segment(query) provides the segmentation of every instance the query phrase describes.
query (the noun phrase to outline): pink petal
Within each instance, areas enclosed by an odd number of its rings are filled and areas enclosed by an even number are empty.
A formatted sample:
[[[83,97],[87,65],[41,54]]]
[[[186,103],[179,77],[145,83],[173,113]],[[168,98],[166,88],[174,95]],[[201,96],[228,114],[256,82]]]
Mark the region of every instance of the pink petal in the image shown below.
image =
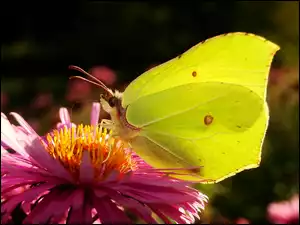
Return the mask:
[[[11,124],[8,120],[6,116],[2,113],[1,116],[1,146],[3,142],[4,143],[6,147],[7,146],[11,148],[17,152],[25,157],[28,157],[28,155],[26,152],[18,142],[16,139],[17,135]]]
[[[91,116],[91,125],[95,127],[99,124],[98,123],[100,115],[100,105],[99,103],[95,103],[95,101],[92,105]]]
[[[117,204],[127,208],[148,223],[158,223],[152,217],[152,213],[150,209],[139,202],[129,197],[124,197],[119,194],[119,190],[115,190],[117,191],[104,187],[101,188],[106,191],[110,198],[119,203]],[[97,190],[94,190],[95,195],[97,195]],[[102,221],[101,217],[100,220]]]
[[[77,209],[75,209],[71,208],[69,212],[68,218],[66,223],[69,224],[82,224],[84,223],[84,219],[83,210],[81,208]]]
[[[184,224],[188,222],[190,223],[192,222],[190,218],[189,218],[185,215],[180,212],[178,208],[171,206],[173,205],[165,204],[151,204],[151,208],[155,208],[159,210],[159,211],[165,215],[178,223],[182,223]]]
[[[69,209],[69,207],[63,214],[57,215],[53,215],[51,219],[50,224],[66,224],[67,216],[68,218]]]
[[[115,203],[112,202],[110,198],[107,197],[103,198],[100,199],[95,197],[94,199],[93,197],[93,206],[96,208],[98,216],[103,224],[116,224],[120,223],[125,224],[131,224],[131,222],[130,220],[123,211],[118,208]]]
[[[29,173],[25,173],[21,174],[19,170],[20,176],[16,176],[9,174],[6,175],[1,177],[1,193],[3,194],[8,191],[10,191],[13,186],[18,187],[18,185],[27,185],[37,183],[44,183],[48,182],[49,183],[53,183],[57,185],[62,184],[64,181],[55,177],[50,177],[44,176],[41,174]]]
[[[92,212],[91,214],[92,209],[91,205],[89,203],[85,203],[84,205],[83,220],[86,224],[92,224],[93,221],[92,216]]]
[[[24,145],[26,148],[26,143],[25,145],[19,142],[16,141],[14,142],[20,146],[21,146],[16,152],[16,154],[9,154],[11,153],[6,154],[5,152],[7,152],[5,149],[4,154],[1,155],[2,164],[1,165],[1,170],[6,171],[11,167],[14,167],[16,164],[17,166],[18,167],[25,166],[29,167],[33,167],[33,166],[41,168],[41,167],[35,160],[31,158],[29,154],[27,153],[22,145]],[[3,138],[4,139],[2,135],[1,138]]]
[[[70,189],[72,190],[67,190],[64,192],[51,202],[51,207],[53,208],[54,214],[53,212],[51,221],[55,223],[61,222],[65,223],[68,218],[68,210],[70,207],[70,213],[73,213],[72,212],[71,208],[77,212],[83,207],[86,207],[83,217],[84,223],[90,224],[89,223],[88,221],[90,221],[88,213],[86,211],[89,209],[86,209],[89,206],[82,206],[84,203],[84,193],[82,189],[78,189],[74,190]]]
[[[17,150],[17,154],[18,153],[21,155],[13,155],[14,160],[12,161],[18,161],[18,164],[22,162],[22,163],[26,163],[29,166],[35,166],[40,167],[40,165],[27,153],[25,148],[27,147],[28,137],[29,134],[27,132],[24,128],[20,126],[16,126],[12,125],[12,127],[15,131],[16,139],[15,137],[15,141],[21,147],[23,154],[21,154]],[[35,135],[37,134],[32,134]]]
[[[92,164],[90,155],[88,151],[84,151],[83,153],[82,160],[80,167],[80,178],[79,178],[82,183],[91,183],[93,181],[94,175],[94,170]]]
[[[99,198],[101,198],[109,194],[107,192],[102,190],[94,189],[94,194]]]
[[[186,209],[185,210],[189,212],[195,217],[199,219],[200,219],[198,213],[199,209],[198,211],[194,206],[187,202],[183,204],[182,208]]]
[[[84,222],[83,220],[86,215],[84,215],[83,207],[84,201],[84,191],[80,189],[78,190],[77,191],[76,195],[73,199],[67,222],[71,224],[75,222]]]
[[[31,202],[23,202],[21,206],[23,210],[26,214],[29,214],[31,210]]]
[[[34,159],[43,167],[49,171],[54,175],[63,179],[65,179],[71,182],[73,181],[72,177],[60,163],[60,162],[50,156],[49,154],[42,145],[40,140],[39,137],[31,136],[29,136],[30,141],[26,150],[30,156]]]
[[[17,152],[14,154],[3,154],[1,160],[2,160],[1,169],[9,171],[10,170],[11,171],[17,168],[21,169],[22,168],[29,169],[33,171],[34,171],[39,168],[39,172],[42,173],[47,174],[47,172],[43,170],[41,170],[42,166],[33,159],[26,151],[27,150],[23,148],[27,148],[27,144],[22,143],[19,145],[24,145],[24,147],[23,147],[22,147],[28,155],[29,156],[25,157]]]
[[[5,161],[9,161],[14,160],[14,158],[13,154],[9,153],[1,144],[1,164],[5,159]],[[2,164],[1,165],[2,167]]]
[[[43,197],[41,201],[40,200],[31,212],[24,220],[23,222],[26,224],[28,223],[39,224],[44,224],[48,222],[55,210],[60,210],[60,208],[54,208],[52,207],[59,195],[59,191],[56,189],[51,191],[47,195]]]
[[[130,183],[126,185],[124,184],[117,186],[118,190],[127,195],[133,197],[142,202],[149,203],[161,202],[168,201],[169,204],[176,203],[193,201],[196,199],[192,196],[187,194],[182,194],[185,193],[171,187],[162,187],[147,185],[143,185],[137,184],[131,185]]]
[[[92,224],[92,217],[91,210],[92,210],[91,206],[87,203],[85,203],[82,208],[74,209],[72,208],[69,213],[68,223],[73,224],[79,223],[88,224]]]
[[[27,122],[18,114],[14,112],[9,113],[14,117],[17,121],[26,131],[27,132],[29,133],[27,134],[34,134],[38,135],[37,134]]]
[[[3,146],[1,144],[1,156],[4,155],[9,154]]]
[[[10,213],[17,205],[18,204],[23,201],[27,201],[29,202],[36,198],[38,195],[46,191],[55,186],[55,184],[40,184],[39,186],[31,188],[22,193],[11,198],[6,202],[1,205],[1,212],[3,213],[5,212]]]
[[[1,180],[7,179],[9,180],[18,179],[26,181],[31,180],[42,181],[46,180],[47,181],[61,182],[63,180],[53,176],[47,172],[43,170],[33,167],[23,166],[22,164],[18,165],[14,163],[16,162],[11,161],[9,165],[9,161],[5,160],[5,162],[3,159],[1,166],[1,170],[6,171],[4,172],[10,176],[7,178],[5,177]],[[1,184],[4,185],[4,183]]]
[[[31,185],[37,182],[30,181],[26,181],[28,182],[19,183],[12,185],[11,185],[7,188],[4,189],[1,183],[1,196],[6,196],[6,193],[9,193],[17,189],[18,188],[23,187],[27,185]]]
[[[50,217],[54,217],[58,220],[62,219],[69,207],[72,205],[78,194],[81,195],[80,191],[76,190],[69,190],[62,192],[60,190],[56,189],[57,190],[54,190],[44,197],[44,199],[40,201],[34,209],[26,219],[26,222],[39,223],[44,223],[48,221]]]
[[[5,215],[1,215],[1,224],[13,224],[11,216],[8,214],[3,214]]]
[[[84,202],[84,199],[85,195],[84,190],[80,189],[77,189],[76,192],[76,194],[73,199],[72,204],[73,205],[71,205],[73,209],[77,209],[81,208]]]
[[[67,124],[71,123],[70,116],[68,110],[65,108],[60,108],[59,113],[60,118],[63,124]]]
[[[21,126],[16,126],[12,124],[13,129],[14,129],[18,136],[18,141],[21,140],[26,140],[28,135],[30,134],[26,131],[26,129]],[[31,133],[34,134],[36,133]]]
[[[164,223],[168,224],[172,224],[172,221],[161,212],[160,213],[159,209],[154,208],[150,207],[153,212],[161,219],[162,219]]]
[[[153,176],[145,176],[145,174],[149,174],[150,173],[141,174],[137,174],[135,173],[128,182],[134,186],[136,182],[136,184],[138,184],[143,185],[141,184],[156,186],[162,187],[162,186],[166,187],[170,187],[170,183],[172,183],[172,185],[171,186],[177,189],[181,189],[182,190],[187,188],[185,187],[191,183],[175,180],[170,180],[170,178],[161,179],[163,178],[160,176],[155,177]]]
[[[3,154],[1,159],[2,161],[1,168],[3,168],[7,169],[10,167],[21,167],[26,169],[34,170],[38,168],[39,169],[41,168],[33,159],[29,158],[23,158],[22,155],[16,154],[18,153],[14,154],[9,153],[5,150],[6,153]],[[41,169],[40,171],[42,172]]]
[[[26,186],[24,185],[22,186],[16,187],[5,193],[2,192],[2,188],[1,191],[1,197],[4,197],[2,198],[7,199],[11,197],[19,194],[25,191],[26,190]]]
[[[113,196],[113,199],[119,204],[127,208],[142,219],[147,223],[151,223],[156,224],[157,222],[152,216],[152,211],[147,207],[143,205],[137,201],[133,199],[119,196]]]

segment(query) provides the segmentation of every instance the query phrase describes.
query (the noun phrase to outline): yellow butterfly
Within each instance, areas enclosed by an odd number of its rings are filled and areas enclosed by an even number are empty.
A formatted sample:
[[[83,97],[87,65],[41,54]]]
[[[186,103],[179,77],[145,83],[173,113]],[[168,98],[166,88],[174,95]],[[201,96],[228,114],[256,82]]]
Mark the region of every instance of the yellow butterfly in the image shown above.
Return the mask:
[[[101,81],[97,80],[98,84],[107,91],[107,95],[101,97],[102,106],[111,116],[111,120],[105,120],[103,125],[109,128],[122,139],[129,142],[134,151],[150,165],[158,169],[177,168],[186,168],[183,174],[176,173],[175,177],[186,180],[200,180],[208,182],[218,182],[243,170],[258,167],[261,160],[261,150],[269,119],[269,114],[266,102],[266,90],[270,66],[274,55],[280,47],[258,35],[238,32],[226,34],[211,38],[196,45],[184,53],[168,61],[145,72],[132,82],[122,93],[108,89]],[[190,169],[188,168],[200,168],[200,170]]]

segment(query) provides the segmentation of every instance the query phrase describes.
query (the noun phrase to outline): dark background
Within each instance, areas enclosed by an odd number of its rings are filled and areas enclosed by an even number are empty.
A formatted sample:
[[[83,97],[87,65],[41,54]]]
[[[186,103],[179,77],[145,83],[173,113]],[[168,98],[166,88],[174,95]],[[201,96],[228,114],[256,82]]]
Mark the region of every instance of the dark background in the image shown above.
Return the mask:
[[[57,112],[59,106],[68,106],[72,112],[75,121],[89,121],[89,102],[99,100],[100,90],[81,81],[70,81],[69,77],[80,73],[67,69],[70,64],[79,66],[86,70],[96,69],[100,77],[112,88],[124,89],[128,83],[150,67],[168,60],[183,52],[204,39],[220,34],[236,31],[249,32],[261,35],[279,45],[281,49],[276,55],[271,69],[268,96],[271,118],[270,125],[264,147],[263,160],[260,168],[241,173],[216,185],[199,185],[199,189],[210,196],[210,203],[202,218],[204,222],[232,222],[240,218],[245,218],[252,222],[267,222],[267,208],[269,203],[288,199],[299,190],[299,115],[299,84],[299,49],[299,3],[286,1],[254,2],[247,1],[235,2],[194,1],[165,3],[109,2],[100,2],[92,1],[88,3],[50,4],[39,3],[35,6],[11,5],[1,9],[3,25],[1,31],[2,44],[1,49],[1,112],[17,111],[23,116],[42,134],[47,131],[58,121]]]

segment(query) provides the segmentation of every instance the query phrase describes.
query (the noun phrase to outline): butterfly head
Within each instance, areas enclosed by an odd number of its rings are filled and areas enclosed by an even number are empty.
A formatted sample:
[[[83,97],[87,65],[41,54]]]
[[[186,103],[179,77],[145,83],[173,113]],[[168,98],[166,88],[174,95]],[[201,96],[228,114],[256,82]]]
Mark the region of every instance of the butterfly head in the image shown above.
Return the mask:
[[[110,94],[110,92],[106,92],[105,94],[101,94],[100,97],[100,101],[102,106],[104,110],[110,114],[113,113],[111,112],[115,110],[119,111],[118,110],[121,105],[122,99],[122,93],[117,90],[116,89],[114,93],[112,90]]]
[[[118,107],[122,106],[121,105],[122,97],[122,93],[118,91],[117,90],[113,91],[107,87],[104,83],[95,77],[91,74],[85,71],[79,67],[75,66],[69,66],[70,69],[76,70],[82,73],[83,73],[92,79],[93,80],[90,80],[80,76],[73,76],[69,78],[77,78],[88,82],[96,85],[101,88],[105,91],[105,94],[101,94],[100,97],[100,102],[104,110],[110,114],[114,113],[112,112],[114,111],[118,111]]]

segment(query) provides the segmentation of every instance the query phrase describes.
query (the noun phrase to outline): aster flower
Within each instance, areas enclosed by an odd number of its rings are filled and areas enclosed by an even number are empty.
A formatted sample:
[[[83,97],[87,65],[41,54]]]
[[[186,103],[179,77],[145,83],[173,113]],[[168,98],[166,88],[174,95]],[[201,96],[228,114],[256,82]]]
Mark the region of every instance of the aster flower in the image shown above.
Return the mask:
[[[193,223],[198,216],[199,211],[203,209],[207,197],[191,187],[189,183],[171,178],[148,165],[120,140],[111,137],[109,132],[98,125],[100,109],[100,104],[94,103],[92,109],[90,125],[72,124],[67,109],[61,107],[60,112],[61,123],[53,130],[44,136],[40,137],[18,113],[11,113],[21,126],[12,125],[2,112],[1,117],[1,199],[3,199],[1,206],[2,223],[8,223],[11,219],[13,210],[18,207],[26,213],[23,223],[91,223],[95,222],[106,223],[132,223],[127,213],[133,214],[140,219],[147,223],[163,222],[168,223]],[[8,153],[5,149],[14,149],[15,154]],[[21,188],[22,191],[13,191]]]

